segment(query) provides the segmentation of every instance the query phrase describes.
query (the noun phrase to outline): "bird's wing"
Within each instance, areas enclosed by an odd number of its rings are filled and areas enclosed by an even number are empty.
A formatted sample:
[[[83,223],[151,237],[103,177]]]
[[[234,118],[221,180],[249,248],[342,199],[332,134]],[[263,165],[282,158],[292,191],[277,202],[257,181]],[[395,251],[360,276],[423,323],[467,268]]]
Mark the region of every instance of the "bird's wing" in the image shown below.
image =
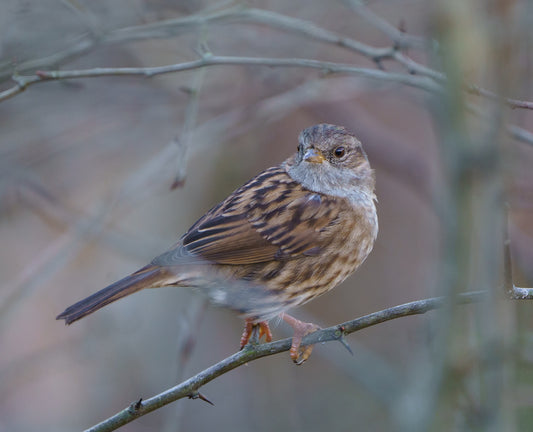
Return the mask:
[[[193,225],[176,246],[152,262],[157,265],[177,265],[185,256],[198,258],[219,264],[242,265],[294,258],[301,255],[318,255],[328,243],[334,233],[340,211],[345,210],[345,205],[339,205],[338,198],[318,194],[305,189],[291,178],[282,167],[275,167],[265,171],[234,192],[227,199],[211,210]]]

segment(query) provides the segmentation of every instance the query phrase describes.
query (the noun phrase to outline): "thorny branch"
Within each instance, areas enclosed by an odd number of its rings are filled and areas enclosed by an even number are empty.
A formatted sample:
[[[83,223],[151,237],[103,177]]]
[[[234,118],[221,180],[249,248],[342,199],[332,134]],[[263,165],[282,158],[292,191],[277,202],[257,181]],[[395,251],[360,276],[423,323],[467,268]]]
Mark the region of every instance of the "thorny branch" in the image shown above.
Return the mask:
[[[269,343],[253,345],[249,344],[242,350],[230,356],[181,383],[148,399],[135,401],[129,406],[106,420],[86,430],[86,432],[107,432],[112,431],[134,420],[168,404],[186,397],[194,399],[199,398],[206,401],[205,397],[198,392],[201,387],[218,377],[244,364],[260,358],[288,351],[291,345],[291,339],[289,338]],[[343,338],[347,335],[366,328],[391,320],[407,316],[423,314],[429,311],[442,307],[447,301],[444,296],[411,302],[382,310],[365,316],[314,332],[303,339],[302,345],[316,344],[331,341],[340,341],[345,343]],[[458,304],[467,304],[481,301],[487,293],[479,291],[461,294],[456,299]],[[528,295],[522,299],[533,299],[533,290],[529,290]]]

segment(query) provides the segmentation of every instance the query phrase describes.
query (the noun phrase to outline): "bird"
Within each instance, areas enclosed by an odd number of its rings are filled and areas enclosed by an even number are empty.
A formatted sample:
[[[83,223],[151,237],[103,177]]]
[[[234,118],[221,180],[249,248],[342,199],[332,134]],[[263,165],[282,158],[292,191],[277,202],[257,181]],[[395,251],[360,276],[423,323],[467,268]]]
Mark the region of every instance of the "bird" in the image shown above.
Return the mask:
[[[173,246],[140,269],[67,308],[55,318],[70,324],[121,298],[143,289],[172,286],[197,288],[208,296],[212,303],[232,309],[245,319],[245,326],[240,342],[241,349],[247,345],[254,333],[268,342],[273,341],[269,321],[279,316],[294,329],[289,358],[299,365],[311,356],[313,345],[301,346],[303,337],[319,329],[317,325],[300,321],[287,313],[289,309],[303,304],[329,291],[343,281],[361,265],[371,252],[378,233],[375,187],[375,175],[360,141],[344,127],[328,124],[318,124],[302,130],[298,138],[297,152],[278,165],[267,169],[254,177],[204,214]]]

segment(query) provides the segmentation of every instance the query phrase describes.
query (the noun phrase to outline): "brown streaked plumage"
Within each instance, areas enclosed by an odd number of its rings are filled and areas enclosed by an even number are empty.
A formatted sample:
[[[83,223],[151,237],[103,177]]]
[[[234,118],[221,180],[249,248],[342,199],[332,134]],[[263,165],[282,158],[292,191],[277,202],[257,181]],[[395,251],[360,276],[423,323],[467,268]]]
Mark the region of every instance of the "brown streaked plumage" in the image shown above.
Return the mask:
[[[215,303],[234,309],[245,317],[246,325],[240,346],[248,342],[254,324],[260,324],[260,334],[271,340],[267,320],[279,315],[295,329],[290,357],[299,363],[309,357],[312,347],[300,348],[301,338],[318,327],[294,319],[285,313],[287,309],[304,303],[332,289],[358,268],[371,251],[378,229],[374,190],[374,175],[359,141],[342,127],[320,123],[300,133],[298,153],[279,165],[266,170],[235,191],[196,222],[172,248],[141,269],[68,308],[57,317],[69,324],[120,298],[145,288],[168,286],[189,286],[199,288]]]

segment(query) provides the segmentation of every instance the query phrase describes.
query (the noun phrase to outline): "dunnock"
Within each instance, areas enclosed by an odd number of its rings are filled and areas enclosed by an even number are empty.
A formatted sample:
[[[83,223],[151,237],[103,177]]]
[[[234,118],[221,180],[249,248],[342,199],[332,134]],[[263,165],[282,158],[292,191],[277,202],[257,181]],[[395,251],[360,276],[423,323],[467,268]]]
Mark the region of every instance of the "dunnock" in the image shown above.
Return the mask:
[[[305,361],[311,353],[312,346],[300,348],[303,336],[317,329],[315,325],[302,322],[285,313],[289,308],[305,303],[335,287],[359,267],[371,251],[378,231],[374,189],[374,175],[360,142],[343,127],[326,124],[319,124],[306,129],[300,133],[297,153],[279,165],[268,169],[252,179],[210,210],[193,225],[170,250],[155,258],[150,264],[66,309],[56,319],[64,319],[69,324],[120,298],[149,287],[184,286],[200,288],[215,303],[236,310],[245,318],[246,324],[241,341],[241,348],[248,343],[255,325],[259,326],[259,336],[271,341],[272,337],[267,321],[279,315],[295,329],[289,356],[297,363]]]

